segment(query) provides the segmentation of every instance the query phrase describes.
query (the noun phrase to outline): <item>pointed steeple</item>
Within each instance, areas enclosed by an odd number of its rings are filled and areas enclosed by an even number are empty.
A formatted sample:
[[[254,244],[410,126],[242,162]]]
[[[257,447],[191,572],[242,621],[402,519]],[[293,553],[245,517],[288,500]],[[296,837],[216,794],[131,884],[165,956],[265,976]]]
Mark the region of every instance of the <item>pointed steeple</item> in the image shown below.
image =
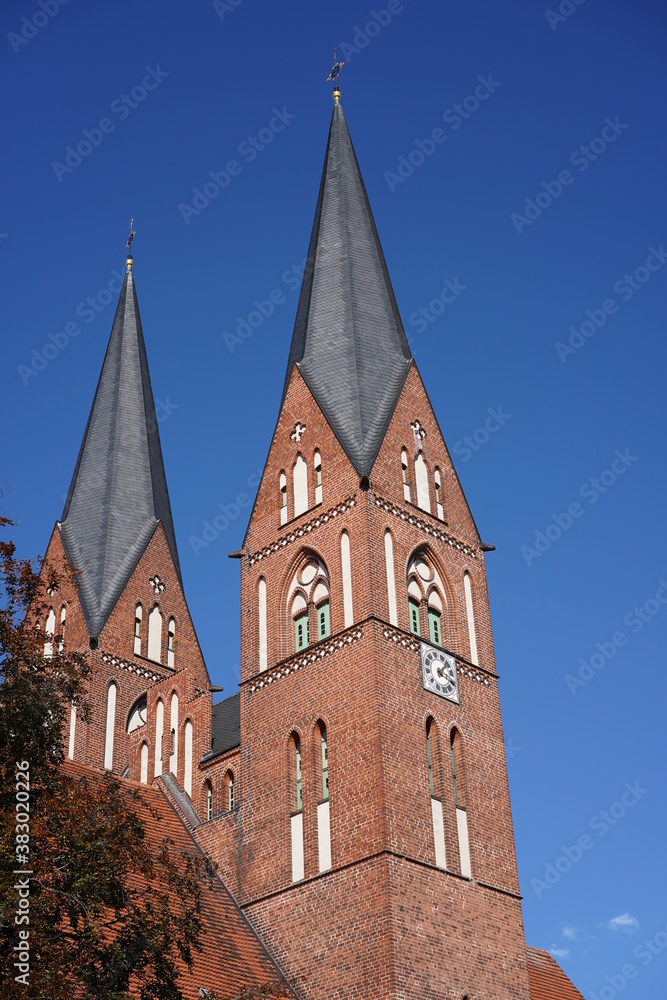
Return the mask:
[[[149,372],[132,270],[132,258],[128,257],[127,268],[100,377],[59,527],[68,561],[79,571],[79,594],[90,636],[98,636],[158,524],[162,522],[179,580],[180,569]]]
[[[336,90],[324,166],[288,362],[285,390],[295,363],[360,477],[370,474],[412,361],[367,195],[340,101],[340,93]]]

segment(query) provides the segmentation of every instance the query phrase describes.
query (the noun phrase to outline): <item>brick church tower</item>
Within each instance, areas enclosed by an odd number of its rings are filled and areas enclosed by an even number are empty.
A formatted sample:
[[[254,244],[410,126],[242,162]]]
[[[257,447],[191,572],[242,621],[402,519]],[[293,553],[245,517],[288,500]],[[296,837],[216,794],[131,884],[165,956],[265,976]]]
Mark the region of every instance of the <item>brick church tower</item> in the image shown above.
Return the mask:
[[[239,902],[285,971],[311,997],[456,997],[528,999],[529,985],[485,569],[485,551],[404,333],[362,178],[337,92],[278,420],[244,543],[241,573],[240,805],[236,822]],[[218,858],[230,854],[227,836]]]
[[[241,572],[241,691],[217,703],[185,599],[130,256],[111,335],[62,518],[55,526],[44,565],[64,557],[78,574],[50,587],[45,652],[58,640],[90,656],[89,720],[72,705],[66,741],[69,759],[160,789],[192,837],[213,860],[241,915],[303,998],[450,998],[479,1000],[529,1000],[541,996],[578,997],[562,977],[549,955],[525,947],[485,568],[485,551],[404,332],[365,188],[336,89],[325,161],[276,428],[239,559]]]

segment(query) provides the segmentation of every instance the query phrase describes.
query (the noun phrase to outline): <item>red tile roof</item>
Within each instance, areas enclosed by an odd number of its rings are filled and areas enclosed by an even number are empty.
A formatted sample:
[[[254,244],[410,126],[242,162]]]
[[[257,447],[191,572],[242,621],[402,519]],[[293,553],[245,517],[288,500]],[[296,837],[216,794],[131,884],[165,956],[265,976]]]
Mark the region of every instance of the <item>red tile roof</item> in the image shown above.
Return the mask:
[[[235,996],[244,989],[276,982],[281,979],[280,973],[221,880],[217,878],[210,884],[203,884],[201,891],[201,951],[193,951],[193,968],[191,974],[183,964],[179,980],[179,986],[186,1000],[200,1000],[200,987],[217,992],[220,997]],[[121,786],[126,786],[129,795],[139,789],[139,799],[128,804],[144,823],[147,839],[158,845],[166,836],[174,843],[169,853],[175,859],[188,853],[201,855],[201,851],[160,789],[120,779]],[[67,762],[66,769],[86,777],[91,782],[102,779],[102,774],[84,766]]]
[[[574,986],[550,954],[546,951],[527,947],[528,970],[531,1000],[583,1000],[583,996]]]

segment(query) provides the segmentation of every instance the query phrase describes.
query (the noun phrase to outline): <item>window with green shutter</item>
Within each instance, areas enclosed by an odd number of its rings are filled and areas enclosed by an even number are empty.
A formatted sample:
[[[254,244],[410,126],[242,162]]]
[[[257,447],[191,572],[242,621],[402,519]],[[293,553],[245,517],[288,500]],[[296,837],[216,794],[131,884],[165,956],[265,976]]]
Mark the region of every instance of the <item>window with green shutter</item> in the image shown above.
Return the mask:
[[[431,643],[438,646],[442,646],[441,637],[441,625],[439,612],[433,609],[429,608],[428,612],[429,626],[429,634]]]
[[[323,784],[322,796],[325,800],[329,798],[328,762],[328,751],[326,727],[322,724],[320,728],[321,730],[321,744],[322,766],[322,786]]]
[[[295,620],[295,648],[297,652],[307,647],[309,643],[308,622],[308,613],[305,611],[297,616]]]
[[[302,811],[302,778],[301,755],[300,741],[295,739],[296,774],[296,807],[297,811]]]
[[[330,633],[330,605],[328,600],[317,608],[318,620],[318,638],[321,639],[328,637]]]
[[[414,634],[420,636],[419,603],[413,598],[409,598],[410,631]]]

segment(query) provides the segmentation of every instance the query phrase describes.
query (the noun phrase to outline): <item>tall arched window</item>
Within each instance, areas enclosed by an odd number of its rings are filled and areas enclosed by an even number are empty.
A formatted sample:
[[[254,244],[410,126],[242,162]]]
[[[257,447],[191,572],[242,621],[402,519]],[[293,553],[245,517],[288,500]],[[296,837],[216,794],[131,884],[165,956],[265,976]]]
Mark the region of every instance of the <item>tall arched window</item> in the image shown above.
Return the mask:
[[[212,819],[213,811],[213,798],[212,785],[210,781],[207,781],[205,786],[206,792],[206,816],[208,822]]]
[[[172,743],[172,752],[170,758],[170,772],[176,777],[178,773],[178,706],[178,694],[174,691],[171,696],[170,715],[170,727]]]
[[[394,563],[393,542],[392,536],[390,530],[386,529],[384,535],[385,554],[389,615],[390,623],[394,625],[398,625]]]
[[[172,668],[174,667],[175,658],[174,649],[175,627],[175,619],[171,617],[168,623],[168,636],[167,659],[167,665]]]
[[[469,572],[464,571],[464,587],[468,629],[470,652],[470,659],[473,664],[478,665],[478,653],[476,635],[472,588]]]
[[[419,507],[429,513],[431,512],[429,492],[428,471],[421,451],[415,456],[415,477],[417,492],[417,503]]]
[[[309,505],[308,498],[308,481],[307,464],[303,456],[299,453],[296,460],[293,471],[294,503],[294,515],[295,517],[307,510]]]
[[[315,500],[316,504],[322,503],[322,465],[320,451],[316,449],[314,457],[315,487]]]
[[[401,460],[402,476],[404,499],[409,502],[411,498],[409,485],[407,476],[408,464],[407,452],[404,447],[401,451]]]
[[[104,760],[104,768],[109,771],[113,770],[113,757],[115,726],[115,715],[116,705],[117,685],[113,681],[108,685],[105,741]]]
[[[142,605],[138,603],[135,610],[134,635],[134,653],[137,655],[141,655],[141,627],[143,612]]]
[[[192,790],[192,765],[193,743],[193,726],[191,720],[188,719],[185,724],[184,741],[184,790],[191,798]]]
[[[330,633],[329,574],[323,562],[314,554],[306,553],[293,576],[288,591],[288,609],[294,623],[295,635],[295,651],[299,651],[307,647],[310,642],[326,638]],[[309,633],[308,606],[314,604],[316,616],[314,640]]]
[[[140,779],[141,783],[147,784],[148,780],[148,744],[144,741],[141,746],[140,769]]]
[[[324,722],[319,722],[316,728],[318,735],[319,776],[320,780],[321,798],[317,806],[318,834],[318,868],[320,872],[329,870],[331,866],[330,810],[329,795],[329,771],[327,730]]]
[[[287,522],[288,517],[287,498],[287,481],[285,472],[281,470],[279,479],[280,497],[281,510],[280,519],[281,526]]]
[[[434,474],[435,496],[437,517],[442,520],[444,519],[444,513],[442,497],[441,473],[438,467],[435,467]]]
[[[450,738],[452,771],[460,858],[461,874],[469,878],[471,877],[471,868],[468,829],[467,814],[467,797],[462,740],[460,734],[457,729],[453,729]]]
[[[436,865],[442,869],[446,869],[446,858],[444,830],[443,808],[441,794],[440,761],[438,738],[437,730],[433,719],[428,719],[426,725],[426,753],[427,759],[433,830]]]
[[[290,767],[291,809],[290,822],[291,844],[291,863],[292,883],[304,879],[304,852],[302,798],[302,777],[301,744],[297,734],[293,733],[289,741],[290,749]]]
[[[344,613],[344,627],[347,628],[353,624],[352,580],[351,574],[350,539],[348,531],[344,530],[341,535],[341,558],[343,591]]]
[[[447,603],[445,585],[426,548],[421,548],[414,553],[409,562],[407,574],[408,586],[409,620],[410,630],[416,635],[428,636],[428,641],[437,646],[447,645],[451,648],[450,642],[451,637],[444,628],[446,624],[446,611]],[[425,630],[428,623],[428,634]]]
[[[429,637],[430,641],[433,645],[442,646],[441,622],[442,608],[442,602],[439,595],[436,590],[431,590],[428,597],[428,609]]]
[[[151,611],[149,615],[148,628],[148,643],[147,658],[156,662],[161,662],[162,617],[158,606],[156,605]]]
[[[65,634],[66,611],[66,607],[64,604],[61,609],[60,620],[60,628],[59,649],[59,653],[62,653],[64,648]]]
[[[230,770],[225,774],[224,787],[225,807],[228,811],[232,811],[235,807],[236,802],[235,795],[235,781],[233,772]]]
[[[157,701],[156,712],[156,724],[155,747],[155,751],[154,772],[156,777],[162,774],[162,745],[164,725],[164,704],[161,698]]]
[[[74,759],[75,747],[75,741],[76,719],[77,710],[76,701],[71,701],[69,742],[68,753],[69,759]]]
[[[53,608],[50,608],[47,617],[45,633],[46,635],[46,640],[44,644],[44,657],[49,658],[53,657],[53,639],[55,631],[55,612]]]
[[[265,577],[260,577],[258,584],[258,609],[259,631],[259,670],[263,671],[267,669],[267,587]]]

